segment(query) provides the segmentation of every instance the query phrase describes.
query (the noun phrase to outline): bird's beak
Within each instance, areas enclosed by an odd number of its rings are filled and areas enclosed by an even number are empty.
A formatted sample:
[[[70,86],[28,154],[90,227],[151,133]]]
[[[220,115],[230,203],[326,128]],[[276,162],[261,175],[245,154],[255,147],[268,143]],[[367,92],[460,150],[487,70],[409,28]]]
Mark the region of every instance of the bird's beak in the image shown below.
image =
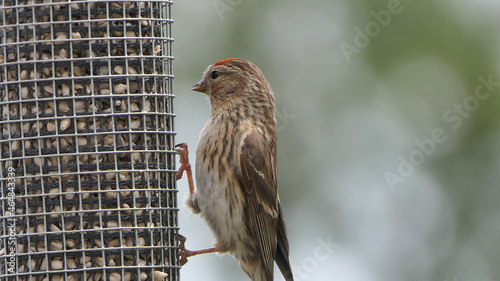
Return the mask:
[[[200,81],[194,85],[192,86],[191,90],[200,92],[204,93],[205,91],[205,86],[203,82],[203,80]]]

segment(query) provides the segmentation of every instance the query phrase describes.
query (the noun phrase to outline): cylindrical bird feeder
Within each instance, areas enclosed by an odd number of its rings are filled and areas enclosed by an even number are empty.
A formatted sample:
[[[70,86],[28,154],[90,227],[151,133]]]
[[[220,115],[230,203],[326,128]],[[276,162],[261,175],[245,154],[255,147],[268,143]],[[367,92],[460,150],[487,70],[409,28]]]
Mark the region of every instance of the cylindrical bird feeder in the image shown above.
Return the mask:
[[[177,192],[175,182],[172,75],[171,0],[138,1],[0,0],[0,221],[0,280],[178,280],[177,247]]]

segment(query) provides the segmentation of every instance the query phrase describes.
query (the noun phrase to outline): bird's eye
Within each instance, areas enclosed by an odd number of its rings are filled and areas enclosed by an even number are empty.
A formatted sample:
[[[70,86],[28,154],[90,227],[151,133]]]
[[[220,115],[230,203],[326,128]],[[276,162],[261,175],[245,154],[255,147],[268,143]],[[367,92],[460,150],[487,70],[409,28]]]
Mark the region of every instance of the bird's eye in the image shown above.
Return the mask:
[[[210,74],[211,79],[215,79],[219,76],[219,72],[215,70],[213,71],[211,71]]]

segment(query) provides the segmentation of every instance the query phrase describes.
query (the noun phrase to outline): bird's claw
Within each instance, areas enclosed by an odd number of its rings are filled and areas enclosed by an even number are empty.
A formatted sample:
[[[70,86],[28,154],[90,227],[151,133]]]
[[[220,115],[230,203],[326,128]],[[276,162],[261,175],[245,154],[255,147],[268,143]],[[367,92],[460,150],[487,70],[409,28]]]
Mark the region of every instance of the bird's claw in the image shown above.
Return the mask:
[[[177,254],[177,255],[180,259],[179,258],[180,266],[184,266],[188,261],[187,256],[188,258],[188,253],[185,251],[179,251]]]
[[[179,234],[177,234],[179,242],[179,251],[177,254],[177,255],[180,259],[180,264],[181,266],[185,265],[188,261],[187,257],[191,256],[191,251],[187,250],[185,247],[186,238],[183,236]]]
[[[177,154],[180,156],[180,163],[181,165],[176,175],[176,180],[182,179],[182,175],[184,171],[189,169],[190,171],[191,166],[189,162],[188,153],[188,147],[186,143],[180,143],[175,146]]]
[[[187,144],[185,143],[180,143],[176,145],[175,146],[176,150],[178,153],[183,150],[187,149]]]

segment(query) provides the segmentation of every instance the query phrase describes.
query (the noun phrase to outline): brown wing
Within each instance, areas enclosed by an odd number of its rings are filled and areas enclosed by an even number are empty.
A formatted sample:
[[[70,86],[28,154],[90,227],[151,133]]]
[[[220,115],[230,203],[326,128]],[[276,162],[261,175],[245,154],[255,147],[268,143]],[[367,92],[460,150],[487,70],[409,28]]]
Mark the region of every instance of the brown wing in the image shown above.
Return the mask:
[[[262,265],[265,269],[268,280],[273,280],[273,261],[275,260],[286,281],[293,281],[293,277],[289,260],[289,247],[286,228],[283,214],[277,193],[277,179],[276,150],[275,143],[266,143],[263,136],[256,132],[251,132],[244,141],[240,157],[241,175],[241,181],[247,196],[246,207],[246,216],[249,228],[253,235],[258,238],[258,244],[262,261]]]
[[[277,251],[275,256],[275,260],[280,270],[286,281],[292,281],[294,280],[290,263],[289,258],[289,246],[286,227],[283,212],[280,204],[278,201],[278,208],[279,214],[278,223],[277,246]]]
[[[273,266],[274,258],[276,254],[277,244],[278,204],[277,191],[275,147],[271,144],[266,144],[263,137],[257,132],[251,132],[244,141],[240,157],[241,177],[241,182],[246,193],[246,205],[245,210],[248,228],[252,236],[257,238],[257,245],[259,248],[262,266],[265,270],[268,280],[273,280]]]

